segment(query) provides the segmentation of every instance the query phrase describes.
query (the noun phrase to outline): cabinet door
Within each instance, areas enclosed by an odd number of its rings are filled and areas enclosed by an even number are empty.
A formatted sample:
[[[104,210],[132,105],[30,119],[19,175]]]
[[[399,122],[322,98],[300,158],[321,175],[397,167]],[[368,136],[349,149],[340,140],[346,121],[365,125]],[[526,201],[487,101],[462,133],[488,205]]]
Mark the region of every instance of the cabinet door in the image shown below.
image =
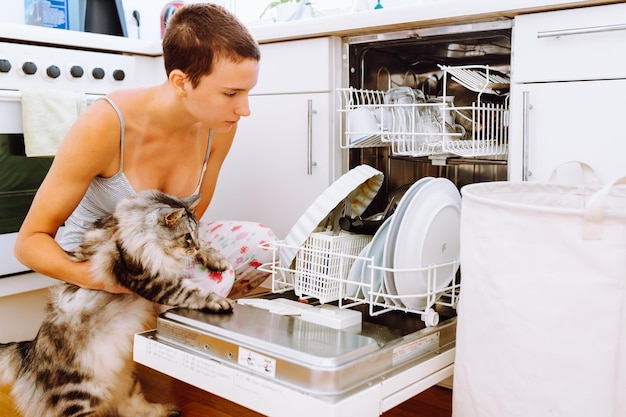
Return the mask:
[[[520,111],[512,113],[510,143],[509,176],[511,180],[520,180],[525,177],[530,181],[547,181],[555,168],[564,162],[575,160],[585,162],[592,166],[601,182],[606,183],[620,176],[626,175],[626,168],[623,163],[623,156],[626,152],[626,129],[623,125],[626,113],[623,100],[626,89],[626,80],[604,80],[600,81],[549,83],[513,84],[511,93],[512,99],[511,107]],[[565,167],[563,178],[559,175],[559,182],[581,182],[573,176],[579,173]]]
[[[341,40],[337,37],[323,37],[317,38],[261,44],[261,53],[260,70],[258,83],[252,91],[254,95],[299,93],[308,92],[325,92],[332,91],[340,76],[341,68]]]
[[[240,220],[258,221],[271,227],[280,239],[284,239],[290,229],[305,210],[328,186],[330,181],[330,159],[333,155],[330,122],[330,93],[267,95],[250,97],[251,116],[240,120],[237,134],[229,155],[224,163],[213,199],[205,215],[205,219]]]
[[[626,59],[626,3],[594,7],[583,7],[575,9],[523,15],[515,17],[512,51],[512,81],[516,83],[555,81],[603,79],[618,79],[626,77],[626,68],[623,64]]]

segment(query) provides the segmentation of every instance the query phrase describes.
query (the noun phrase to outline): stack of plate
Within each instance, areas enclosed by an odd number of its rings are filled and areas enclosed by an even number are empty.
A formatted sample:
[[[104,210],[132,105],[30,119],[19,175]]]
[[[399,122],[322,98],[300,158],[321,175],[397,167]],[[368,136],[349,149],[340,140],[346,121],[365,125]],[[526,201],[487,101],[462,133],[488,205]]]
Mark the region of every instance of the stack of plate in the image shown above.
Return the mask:
[[[372,260],[371,264],[385,269],[369,268],[370,262],[359,258],[354,262],[348,278],[347,295],[356,298],[360,289],[367,300],[370,290],[387,294],[393,297],[384,297],[387,304],[410,309],[424,311],[428,306],[427,293],[441,290],[447,287],[457,272],[460,253],[460,222],[461,200],[460,193],[452,182],[444,178],[425,177],[419,180],[410,187],[400,201],[393,215],[386,220],[360,256]]]

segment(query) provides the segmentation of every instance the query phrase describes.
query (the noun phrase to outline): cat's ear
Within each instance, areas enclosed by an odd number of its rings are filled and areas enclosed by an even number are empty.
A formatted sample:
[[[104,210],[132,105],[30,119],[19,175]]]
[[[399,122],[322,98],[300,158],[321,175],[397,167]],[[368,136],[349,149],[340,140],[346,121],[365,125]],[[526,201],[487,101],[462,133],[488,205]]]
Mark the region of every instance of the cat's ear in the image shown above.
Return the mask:
[[[170,225],[174,224],[180,220],[186,212],[187,211],[183,208],[180,208],[176,209],[170,209],[165,212],[164,218],[165,224],[169,226]]]
[[[187,206],[189,210],[193,212],[200,201],[201,197],[201,195],[197,194],[188,197],[182,198],[182,199]]]

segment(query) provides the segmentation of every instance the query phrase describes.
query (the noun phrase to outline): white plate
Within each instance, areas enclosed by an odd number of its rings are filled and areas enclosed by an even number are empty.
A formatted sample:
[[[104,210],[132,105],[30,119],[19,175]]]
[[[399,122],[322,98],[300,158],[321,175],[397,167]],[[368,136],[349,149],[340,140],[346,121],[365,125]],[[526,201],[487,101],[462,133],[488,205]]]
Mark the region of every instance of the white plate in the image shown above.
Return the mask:
[[[405,193],[399,202],[394,212],[387,236],[383,258],[383,267],[393,269],[393,259],[397,237],[404,214],[411,201],[422,186],[435,178],[432,177],[424,177],[414,183]],[[384,283],[387,290],[390,295],[397,295],[397,291],[395,285],[393,277],[394,277],[393,271],[389,270],[384,271]],[[397,298],[390,298],[393,304],[403,307],[402,301]]]
[[[383,281],[383,270],[369,268],[367,267],[371,264],[378,266],[382,266],[383,262],[383,257],[386,240],[393,215],[386,219],[377,231],[369,245],[369,249],[365,257],[368,258],[373,258],[372,263],[366,261],[363,270],[363,282],[369,285],[361,287],[366,299],[369,300],[370,290],[374,292],[380,292]],[[379,302],[381,300],[373,300]]]
[[[308,237],[320,227],[328,215],[341,203],[347,198],[350,198],[352,214],[357,217],[362,214],[376,195],[382,184],[384,178],[383,173],[365,164],[353,168],[330,185],[306,210],[291,229],[284,241],[285,245],[281,249],[279,254],[281,266],[285,268],[291,268],[297,253]],[[289,282],[291,277],[286,277]]]
[[[355,298],[358,297],[361,290],[361,284],[363,277],[363,271],[368,262],[364,260],[368,251],[369,251],[370,243],[368,243],[361,251],[358,256],[354,261],[348,275],[347,281],[349,281],[346,287],[346,296]]]
[[[411,200],[402,218],[396,240],[393,262],[394,272],[394,282],[397,293],[406,307],[417,310],[424,310],[427,306],[427,297],[412,297],[412,295],[426,294],[428,290],[428,269],[421,270],[430,266],[445,264],[460,259],[460,223],[461,197],[455,185],[445,178],[435,178],[422,186]],[[440,290],[450,283],[459,267],[455,264],[437,268],[436,281],[433,290]]]

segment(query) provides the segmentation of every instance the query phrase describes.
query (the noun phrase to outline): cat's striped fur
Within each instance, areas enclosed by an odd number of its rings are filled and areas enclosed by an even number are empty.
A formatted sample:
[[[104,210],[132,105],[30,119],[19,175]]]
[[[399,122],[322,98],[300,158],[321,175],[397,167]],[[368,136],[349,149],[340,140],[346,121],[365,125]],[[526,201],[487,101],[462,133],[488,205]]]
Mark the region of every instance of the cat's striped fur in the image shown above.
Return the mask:
[[[120,202],[112,215],[95,223],[86,233],[80,247],[67,255],[77,261],[89,259],[96,279],[102,282],[117,282],[137,293],[121,295],[84,289],[66,283],[52,289],[43,324],[34,340],[0,345],[0,384],[13,384],[12,393],[24,417],[170,417],[181,415],[175,406],[148,403],[144,398],[133,370],[132,351],[133,335],[153,326],[160,304],[221,312],[232,311],[233,302],[199,287],[182,277],[188,263],[197,260],[214,270],[224,270],[229,264],[221,255],[198,239],[198,224],[193,212],[199,196],[180,199],[155,191],[143,191]]]

